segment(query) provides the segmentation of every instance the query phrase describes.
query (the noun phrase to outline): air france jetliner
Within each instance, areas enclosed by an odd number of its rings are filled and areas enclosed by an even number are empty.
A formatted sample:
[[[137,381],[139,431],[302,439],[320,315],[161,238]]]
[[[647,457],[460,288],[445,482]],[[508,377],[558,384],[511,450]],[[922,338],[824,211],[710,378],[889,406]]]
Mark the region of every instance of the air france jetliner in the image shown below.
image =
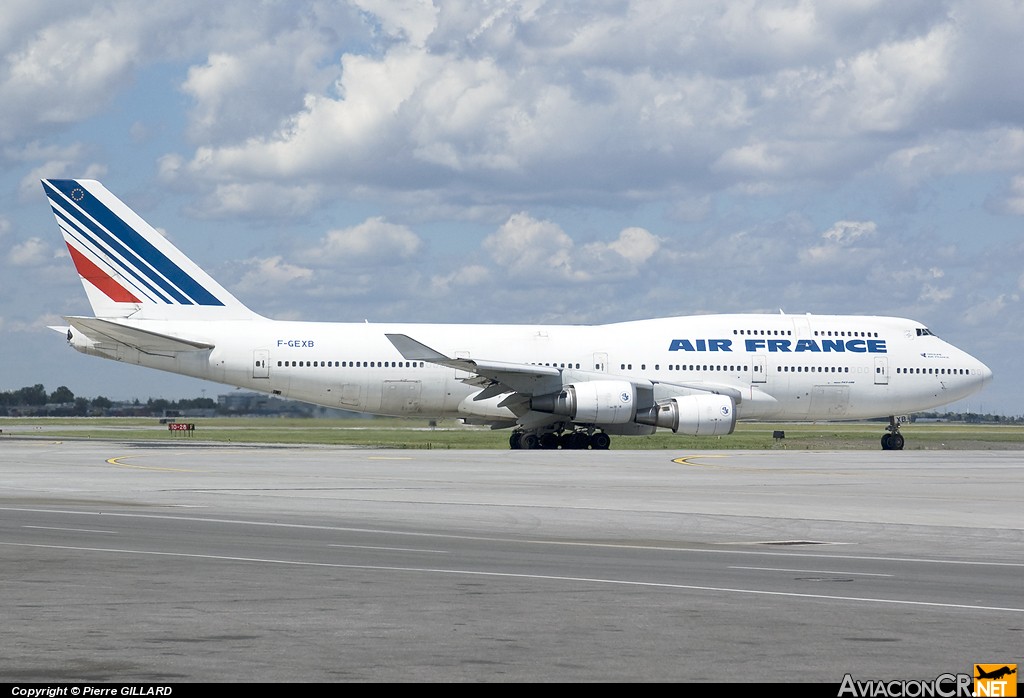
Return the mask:
[[[888,317],[738,314],[662,318],[593,326],[388,324],[273,321],[250,310],[98,182],[90,180],[43,180],[43,186],[95,315],[66,317],[68,327],[56,327],[79,352],[327,406],[382,415],[462,418],[468,423],[511,429],[511,448],[608,448],[611,435],[645,435],[662,428],[684,435],[723,435],[733,432],[737,419],[799,421],[890,417],[881,448],[896,451],[904,447],[898,416],[943,405],[976,393],[993,375],[982,362],[943,341],[917,321]]]

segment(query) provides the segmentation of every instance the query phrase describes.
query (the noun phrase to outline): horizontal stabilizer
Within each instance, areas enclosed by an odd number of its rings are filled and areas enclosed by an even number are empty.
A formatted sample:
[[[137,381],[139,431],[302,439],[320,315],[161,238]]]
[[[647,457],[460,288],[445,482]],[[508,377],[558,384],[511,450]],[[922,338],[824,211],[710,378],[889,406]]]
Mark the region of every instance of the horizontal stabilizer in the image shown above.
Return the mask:
[[[168,335],[122,324],[114,321],[96,318],[78,317],[65,317],[71,326],[95,342],[111,341],[131,347],[148,354],[189,351],[202,351],[214,348],[213,344]]]

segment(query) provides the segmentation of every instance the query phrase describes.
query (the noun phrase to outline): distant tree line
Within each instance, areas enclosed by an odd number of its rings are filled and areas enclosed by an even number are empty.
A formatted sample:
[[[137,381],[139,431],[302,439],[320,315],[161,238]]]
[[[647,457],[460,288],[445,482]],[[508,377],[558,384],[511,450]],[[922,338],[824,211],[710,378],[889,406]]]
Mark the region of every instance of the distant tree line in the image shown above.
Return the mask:
[[[1007,416],[985,413],[986,414],[967,412],[920,412],[913,415],[914,420],[921,419],[938,420],[952,422],[972,423],[1019,424],[1024,423],[1024,416]]]
[[[107,397],[99,396],[91,399],[76,396],[67,386],[61,386],[49,394],[41,383],[15,390],[0,392],[0,412],[12,416],[86,416],[94,414],[102,414],[114,407],[115,403]],[[151,398],[144,404],[136,399],[131,404],[133,414],[161,416],[169,411],[180,411],[196,409],[217,409],[217,401],[203,397],[173,401]]]

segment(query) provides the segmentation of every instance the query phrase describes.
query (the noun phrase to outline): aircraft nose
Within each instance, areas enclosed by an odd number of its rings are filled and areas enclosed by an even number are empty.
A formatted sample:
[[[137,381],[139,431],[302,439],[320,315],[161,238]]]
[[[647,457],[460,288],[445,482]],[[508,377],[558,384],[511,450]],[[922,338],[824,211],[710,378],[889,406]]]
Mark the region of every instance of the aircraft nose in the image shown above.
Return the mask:
[[[978,362],[979,366],[979,370],[982,380],[982,387],[987,386],[991,382],[993,377],[993,373],[984,363]]]

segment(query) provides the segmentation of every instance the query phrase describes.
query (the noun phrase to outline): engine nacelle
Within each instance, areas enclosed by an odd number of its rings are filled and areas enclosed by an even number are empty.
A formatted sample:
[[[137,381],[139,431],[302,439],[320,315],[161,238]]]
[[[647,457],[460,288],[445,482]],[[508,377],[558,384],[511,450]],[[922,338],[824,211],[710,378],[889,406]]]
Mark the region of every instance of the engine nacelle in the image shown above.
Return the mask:
[[[636,414],[636,388],[631,382],[614,380],[596,380],[566,385],[560,392],[531,398],[531,410],[568,416],[572,421],[583,424],[625,424],[633,421]]]
[[[696,436],[732,434],[736,423],[736,413],[734,401],[726,396],[709,394],[668,398],[660,402],[653,407],[638,411],[636,418],[638,423],[671,429],[675,433]]]

